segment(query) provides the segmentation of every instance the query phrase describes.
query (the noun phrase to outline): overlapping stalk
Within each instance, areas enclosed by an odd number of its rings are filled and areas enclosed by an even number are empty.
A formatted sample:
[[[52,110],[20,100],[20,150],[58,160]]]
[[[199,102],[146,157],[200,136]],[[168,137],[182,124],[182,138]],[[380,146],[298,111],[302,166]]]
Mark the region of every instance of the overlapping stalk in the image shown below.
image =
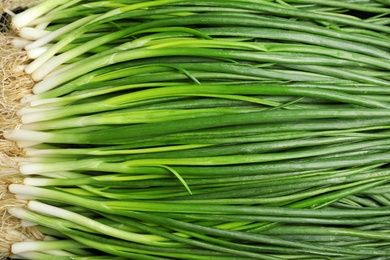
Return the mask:
[[[2,242],[0,256],[27,259],[197,259],[227,260],[268,259],[387,259],[390,255],[389,217],[390,211],[390,116],[390,17],[390,5],[385,1],[361,0],[334,1],[288,0],[282,1],[256,0],[214,0],[186,1],[181,0],[55,1],[46,0],[17,15],[12,15],[12,29],[18,37],[4,37],[27,58],[12,68],[33,83],[13,83],[27,90],[22,92],[11,87],[12,78],[5,78],[2,88],[4,94],[2,151],[1,186],[3,224],[0,229],[15,235]],[[18,232],[11,232],[6,219],[15,220]]]

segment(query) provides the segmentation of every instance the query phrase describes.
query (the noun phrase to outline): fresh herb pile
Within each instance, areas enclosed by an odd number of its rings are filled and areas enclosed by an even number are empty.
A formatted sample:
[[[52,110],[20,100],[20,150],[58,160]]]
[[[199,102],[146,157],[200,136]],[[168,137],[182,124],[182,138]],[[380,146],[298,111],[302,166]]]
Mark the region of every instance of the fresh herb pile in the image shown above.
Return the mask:
[[[16,142],[23,152],[17,163],[21,178],[7,186],[9,193],[26,202],[24,206],[7,208],[7,212],[41,233],[44,240],[16,242],[2,255],[25,259],[133,259],[140,260],[183,259],[206,260],[293,259],[382,260],[390,258],[390,3],[386,0],[280,0],[192,0],[120,0],[114,1],[46,0],[12,17],[12,25],[21,36],[13,40],[14,45],[24,50],[30,59],[23,69],[36,83],[31,94],[20,100],[24,107],[16,111],[21,125],[4,133],[5,138]]]

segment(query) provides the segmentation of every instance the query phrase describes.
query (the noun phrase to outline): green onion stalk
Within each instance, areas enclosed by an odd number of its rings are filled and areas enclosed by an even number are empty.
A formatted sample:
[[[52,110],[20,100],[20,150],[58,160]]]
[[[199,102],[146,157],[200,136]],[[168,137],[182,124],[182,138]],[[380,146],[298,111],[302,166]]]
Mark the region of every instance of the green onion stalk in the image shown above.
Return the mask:
[[[36,2],[5,1],[2,5],[1,30],[1,86],[0,251],[0,259],[123,259],[158,260],[173,259],[196,260],[383,259],[390,258],[389,216],[390,212],[390,76],[390,2],[383,0],[314,1],[310,0],[206,0],[194,1],[172,0],[134,0],[100,1],[79,0],[57,1],[44,0]]]

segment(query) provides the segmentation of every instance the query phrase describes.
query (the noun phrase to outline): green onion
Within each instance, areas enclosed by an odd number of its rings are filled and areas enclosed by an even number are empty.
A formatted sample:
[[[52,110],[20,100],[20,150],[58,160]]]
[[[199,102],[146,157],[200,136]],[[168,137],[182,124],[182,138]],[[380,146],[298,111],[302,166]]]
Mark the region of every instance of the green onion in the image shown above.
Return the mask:
[[[4,28],[5,41],[0,41],[2,83],[0,197],[0,258],[31,259],[124,259],[157,260],[178,259],[195,260],[389,259],[390,161],[390,55],[389,2],[385,0],[276,0],[185,1],[181,0],[53,1],[44,0],[20,12],[4,5],[4,22],[10,17],[11,25]]]

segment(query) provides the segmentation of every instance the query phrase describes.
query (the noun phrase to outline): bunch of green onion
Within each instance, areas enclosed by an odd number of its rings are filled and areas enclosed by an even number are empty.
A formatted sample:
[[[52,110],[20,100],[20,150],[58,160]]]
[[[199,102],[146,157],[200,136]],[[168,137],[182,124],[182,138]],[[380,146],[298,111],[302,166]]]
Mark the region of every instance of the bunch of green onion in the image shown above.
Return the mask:
[[[12,17],[12,24],[21,36],[12,40],[15,47],[23,49],[30,59],[23,69],[36,83],[31,94],[22,99],[23,108],[16,111],[21,125],[4,133],[5,138],[16,142],[24,153],[16,162],[20,177],[6,187],[16,199],[26,201],[23,206],[8,207],[7,212],[22,221],[23,226],[32,226],[43,236],[41,241],[17,241],[0,254],[17,259],[116,259],[161,260],[172,259],[205,260],[294,259],[381,260],[390,258],[390,49],[390,2],[386,0],[205,0],[118,0],[114,1],[62,0],[45,0]]]

